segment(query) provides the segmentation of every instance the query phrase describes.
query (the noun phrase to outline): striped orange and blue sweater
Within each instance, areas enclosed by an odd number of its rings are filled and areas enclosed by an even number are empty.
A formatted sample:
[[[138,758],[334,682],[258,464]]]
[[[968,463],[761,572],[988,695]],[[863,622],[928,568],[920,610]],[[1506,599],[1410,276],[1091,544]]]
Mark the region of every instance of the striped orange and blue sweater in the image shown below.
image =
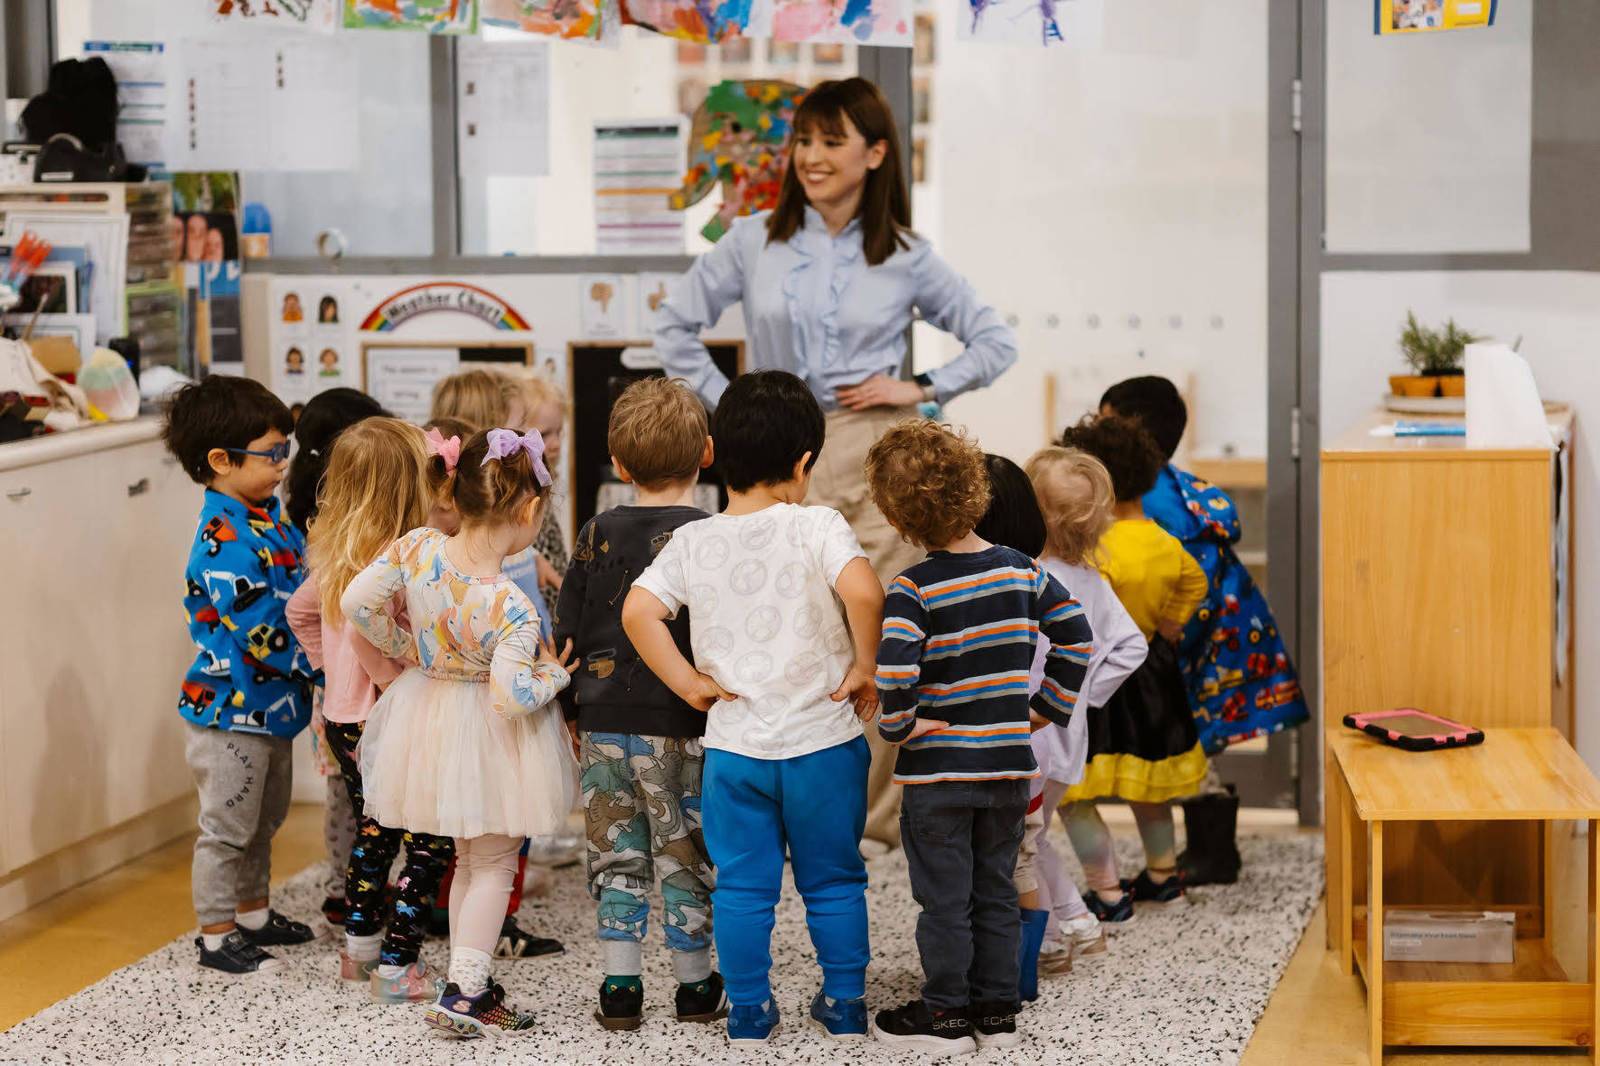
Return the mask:
[[[898,576],[888,589],[877,666],[877,685],[881,695],[880,733],[889,743],[903,743],[896,759],[895,781],[905,784],[1035,778],[1038,772],[1030,744],[1030,708],[1059,725],[1068,724],[1092,654],[1092,635],[1084,610],[1054,578],[1020,552],[999,545],[974,553],[935,552]],[[1050,644],[1041,688],[1030,695],[1030,670],[1041,631]],[[948,722],[948,727],[908,741],[918,717]]]

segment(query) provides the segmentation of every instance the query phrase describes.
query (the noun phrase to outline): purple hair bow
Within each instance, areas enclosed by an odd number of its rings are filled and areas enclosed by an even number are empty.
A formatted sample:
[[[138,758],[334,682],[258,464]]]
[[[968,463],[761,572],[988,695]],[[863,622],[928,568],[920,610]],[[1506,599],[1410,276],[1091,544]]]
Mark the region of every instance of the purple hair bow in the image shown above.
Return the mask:
[[[519,451],[526,452],[531,460],[535,477],[541,487],[549,487],[552,483],[552,478],[543,460],[544,444],[542,435],[536,430],[521,434],[509,429],[498,428],[487,431],[488,448],[481,466],[493,459],[503,459],[514,455]]]

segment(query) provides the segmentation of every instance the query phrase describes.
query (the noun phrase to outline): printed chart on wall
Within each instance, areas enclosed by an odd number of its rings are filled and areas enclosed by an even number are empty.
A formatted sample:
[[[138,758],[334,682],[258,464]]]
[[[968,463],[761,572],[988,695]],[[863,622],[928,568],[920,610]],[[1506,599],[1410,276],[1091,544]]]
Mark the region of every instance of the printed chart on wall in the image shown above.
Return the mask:
[[[1374,0],[1375,15],[1374,22],[1375,32],[1380,35],[1431,32],[1493,26],[1499,0]]]
[[[240,24],[269,29],[307,30],[324,33],[333,33],[338,29],[341,0],[208,0],[214,21]]]
[[[597,254],[681,254],[685,248],[683,214],[670,208],[669,198],[678,188],[684,150],[685,121],[681,115],[668,118],[607,121],[594,123],[594,161],[596,245]]]
[[[274,282],[270,307],[270,329],[272,360],[269,385],[286,402],[302,402],[326,389],[355,384],[358,375],[351,365],[355,358],[352,293],[348,285],[324,279],[285,279]]]
[[[440,380],[456,372],[459,366],[459,350],[456,346],[398,347],[368,345],[363,352],[366,392],[397,417],[420,424],[429,418],[433,386]]]
[[[547,175],[550,169],[549,148],[550,46],[543,42],[487,42],[477,38],[463,38],[457,45],[458,166],[462,175]]]
[[[344,25],[346,29],[387,29],[416,31],[452,35],[474,34],[478,31],[479,0],[344,0]]]
[[[182,110],[175,144],[168,143],[173,170],[353,170],[358,163],[359,131],[356,67],[336,41],[307,34],[289,36],[279,34],[218,40],[189,40],[181,43],[177,106]]]
[[[84,56],[101,58],[108,64],[116,81],[119,106],[116,123],[117,140],[129,162],[160,168],[168,157],[168,100],[171,56],[163,42],[127,42],[89,41],[84,44]]]

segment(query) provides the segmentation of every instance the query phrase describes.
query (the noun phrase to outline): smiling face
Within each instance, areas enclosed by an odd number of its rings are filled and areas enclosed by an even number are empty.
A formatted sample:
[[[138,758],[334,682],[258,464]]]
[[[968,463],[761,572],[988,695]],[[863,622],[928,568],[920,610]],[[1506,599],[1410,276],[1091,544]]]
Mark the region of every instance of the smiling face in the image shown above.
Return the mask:
[[[209,228],[205,218],[199,214],[192,214],[186,221],[185,259],[191,261],[201,261],[205,252],[206,236]]]
[[[224,243],[221,231],[216,229],[211,229],[206,232],[204,240],[204,260],[208,262],[222,262],[224,257]]]
[[[888,145],[881,141],[869,144],[846,114],[840,113],[835,130],[830,130],[817,123],[797,129],[791,150],[791,164],[809,203],[815,207],[844,203],[860,197],[870,171],[877,169],[883,163]]]

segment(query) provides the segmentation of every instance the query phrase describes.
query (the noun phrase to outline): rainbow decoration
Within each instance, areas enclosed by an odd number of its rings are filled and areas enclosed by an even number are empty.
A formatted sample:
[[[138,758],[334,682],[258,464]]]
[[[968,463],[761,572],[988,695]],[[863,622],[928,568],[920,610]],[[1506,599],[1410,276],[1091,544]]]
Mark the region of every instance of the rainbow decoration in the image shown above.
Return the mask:
[[[456,281],[434,281],[411,286],[396,292],[379,303],[361,322],[358,330],[366,332],[390,332],[411,319],[427,314],[444,312],[470,315],[500,330],[530,332],[532,328],[528,321],[500,297],[478,286]]]

